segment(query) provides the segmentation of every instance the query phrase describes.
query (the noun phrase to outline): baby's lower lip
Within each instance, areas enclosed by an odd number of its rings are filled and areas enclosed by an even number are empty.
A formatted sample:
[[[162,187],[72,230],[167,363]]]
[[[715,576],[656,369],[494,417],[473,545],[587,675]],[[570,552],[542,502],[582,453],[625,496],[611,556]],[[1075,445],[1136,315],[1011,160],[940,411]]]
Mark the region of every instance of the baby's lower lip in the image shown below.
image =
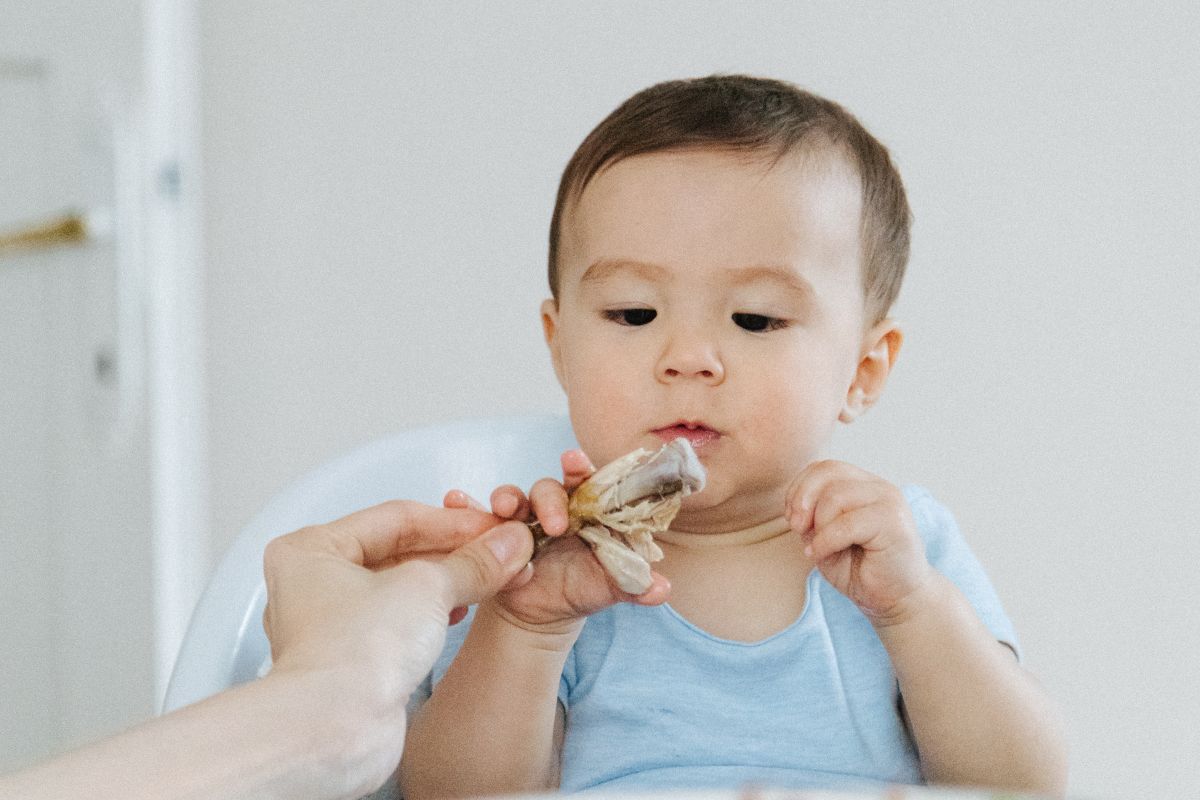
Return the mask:
[[[669,442],[677,438],[687,438],[694,448],[699,448],[712,443],[722,435],[718,432],[707,428],[689,428],[685,426],[677,425],[654,430],[653,433],[659,437],[665,442]]]

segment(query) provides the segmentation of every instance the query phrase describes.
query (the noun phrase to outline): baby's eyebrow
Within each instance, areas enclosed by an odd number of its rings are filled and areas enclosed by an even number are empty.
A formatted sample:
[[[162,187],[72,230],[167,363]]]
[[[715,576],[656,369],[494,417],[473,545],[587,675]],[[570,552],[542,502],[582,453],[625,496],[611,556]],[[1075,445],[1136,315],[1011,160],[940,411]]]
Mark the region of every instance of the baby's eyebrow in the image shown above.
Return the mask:
[[[736,287],[759,283],[770,283],[804,301],[811,301],[815,295],[812,285],[795,271],[784,266],[771,264],[760,264],[750,266],[724,269],[729,285]],[[601,258],[591,264],[585,271],[580,280],[581,286],[594,285],[614,278],[623,272],[649,281],[664,280],[670,276],[669,270],[655,263],[623,258]]]
[[[602,258],[592,263],[583,274],[580,280],[581,284],[600,283],[610,279],[622,272],[628,272],[648,280],[652,280],[665,278],[668,270],[656,264],[628,259],[606,259]]]
[[[773,283],[805,300],[811,300],[814,296],[814,290],[811,284],[804,278],[792,270],[782,266],[772,265],[755,265],[747,267],[731,269],[727,271],[730,276],[730,284],[737,286],[763,282]]]

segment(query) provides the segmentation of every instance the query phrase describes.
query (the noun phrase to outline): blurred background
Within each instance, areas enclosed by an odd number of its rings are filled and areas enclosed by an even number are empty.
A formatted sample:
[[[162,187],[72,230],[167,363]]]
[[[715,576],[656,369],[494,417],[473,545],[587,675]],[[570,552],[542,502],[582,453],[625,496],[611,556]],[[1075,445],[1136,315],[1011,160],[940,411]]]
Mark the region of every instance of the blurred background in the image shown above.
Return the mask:
[[[891,150],[907,183],[916,220],[910,273],[896,311],[909,336],[884,402],[837,438],[833,453],[900,482],[925,484],[953,510],[1016,623],[1028,664],[1064,708],[1072,751],[1071,794],[1099,799],[1200,794],[1200,713],[1198,584],[1200,499],[1200,201],[1200,14],[1192,3],[715,2],[323,3],[156,0],[0,2],[0,696],[0,771],[18,767],[155,714],[191,607],[217,557],[271,493],[313,466],[384,433],[456,417],[565,409],[539,334],[548,223],[560,171],[583,136],[626,96],[662,79],[740,71],[787,79],[847,105]]]

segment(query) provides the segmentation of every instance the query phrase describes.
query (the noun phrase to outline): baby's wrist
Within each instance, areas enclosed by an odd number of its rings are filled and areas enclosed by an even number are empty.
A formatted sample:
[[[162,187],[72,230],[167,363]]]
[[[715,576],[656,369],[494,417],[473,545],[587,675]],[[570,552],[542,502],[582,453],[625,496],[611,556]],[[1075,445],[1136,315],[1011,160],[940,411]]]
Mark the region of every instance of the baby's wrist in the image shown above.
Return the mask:
[[[562,620],[545,623],[533,623],[523,619],[509,611],[493,597],[480,604],[473,627],[478,626],[482,620],[484,625],[495,629],[498,633],[522,646],[532,649],[565,654],[573,647],[584,625],[584,618]]]
[[[929,564],[924,578],[910,591],[890,608],[885,611],[867,614],[877,633],[886,630],[896,631],[901,630],[920,618],[936,610],[946,599],[945,586],[948,580]]]

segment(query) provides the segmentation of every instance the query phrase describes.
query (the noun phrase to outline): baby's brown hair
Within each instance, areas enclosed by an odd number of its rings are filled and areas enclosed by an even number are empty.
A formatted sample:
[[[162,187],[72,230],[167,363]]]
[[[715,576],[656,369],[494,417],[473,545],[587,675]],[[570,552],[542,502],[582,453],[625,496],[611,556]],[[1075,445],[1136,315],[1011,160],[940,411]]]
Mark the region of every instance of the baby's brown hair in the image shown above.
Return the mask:
[[[862,197],[860,235],[865,307],[872,322],[883,319],[898,295],[909,254],[911,215],[903,184],[886,148],[840,105],[786,82],[743,75],[716,75],[700,78],[662,82],[635,94],[613,111],[584,139],[568,163],[561,178],[549,234],[548,275],[551,292],[557,300],[559,244],[566,215],[592,179],[601,169],[638,154],[699,148],[761,153],[773,162],[803,148],[826,151],[842,157],[860,176]]]

